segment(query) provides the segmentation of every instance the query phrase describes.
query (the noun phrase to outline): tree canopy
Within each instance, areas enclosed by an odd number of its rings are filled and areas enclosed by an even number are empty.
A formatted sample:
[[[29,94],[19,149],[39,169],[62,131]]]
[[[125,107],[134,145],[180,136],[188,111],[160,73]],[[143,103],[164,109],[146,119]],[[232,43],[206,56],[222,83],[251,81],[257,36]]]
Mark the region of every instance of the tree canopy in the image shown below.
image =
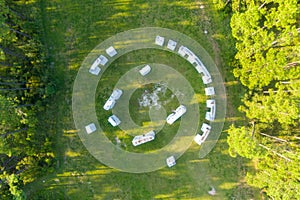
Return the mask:
[[[240,106],[240,111],[244,112],[247,118],[246,125],[238,127],[232,125],[229,130],[228,143],[230,147],[229,151],[232,156],[239,155],[251,159],[255,165],[255,171],[247,173],[247,183],[252,186],[261,188],[261,190],[274,199],[300,199],[299,192],[300,187],[299,180],[299,175],[300,171],[298,166],[300,161],[299,142],[300,128],[299,130],[300,106],[300,50],[299,5],[297,0],[272,0],[262,1],[244,0],[240,1],[232,0],[232,16],[231,23],[232,33],[236,41],[236,45],[237,51],[236,58],[238,62],[233,71],[234,75],[239,78],[242,84],[247,87],[248,93],[243,97],[242,101],[244,105]]]
[[[238,51],[236,58],[240,61],[240,66],[235,68],[234,71],[235,76],[240,78],[241,82],[250,89],[255,89],[265,87],[275,81],[290,80],[298,80],[300,77],[300,63],[299,34],[300,30],[297,26],[297,16],[299,12],[297,5],[297,0],[289,0],[285,1],[277,0],[272,1],[245,1],[245,4],[236,6],[242,1],[233,1],[235,9],[231,20],[232,34],[237,39],[236,47]]]
[[[45,59],[42,46],[36,25],[32,22],[40,17],[34,10],[38,9],[31,5],[29,7],[28,1],[22,1],[0,0],[0,123],[0,179],[1,183],[0,192],[1,199],[24,199],[26,198],[22,189],[24,185],[35,180],[41,173],[51,169],[54,156],[52,151],[51,140],[47,134],[39,131],[37,114],[43,111],[47,103],[46,98],[48,95],[46,91],[46,86],[50,81],[47,75],[47,69],[45,66]]]

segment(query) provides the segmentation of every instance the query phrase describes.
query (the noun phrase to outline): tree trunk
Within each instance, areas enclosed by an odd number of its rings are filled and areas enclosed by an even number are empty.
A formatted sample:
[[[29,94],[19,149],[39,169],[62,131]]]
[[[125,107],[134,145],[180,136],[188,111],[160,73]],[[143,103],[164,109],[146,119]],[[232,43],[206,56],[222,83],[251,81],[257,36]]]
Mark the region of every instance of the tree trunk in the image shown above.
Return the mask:
[[[8,76],[0,76],[0,79],[5,80],[14,80],[15,78],[16,77]]]
[[[33,106],[35,105],[33,104],[21,104],[23,105],[19,105],[14,108],[28,107]]]
[[[13,64],[6,62],[2,62],[1,60],[0,65],[0,66],[5,67],[12,67],[13,65]]]
[[[0,88],[0,91],[11,91],[24,90],[28,90],[31,88]]]
[[[227,0],[225,4],[223,10],[231,1],[231,0]]]
[[[9,135],[17,133],[28,130],[28,128],[21,128],[23,129],[19,129],[14,131],[6,132],[6,133],[1,135],[3,139],[4,138],[7,137]]]
[[[27,58],[23,55],[16,53],[12,50],[8,48],[3,46],[3,45],[0,44],[0,47],[4,52],[5,53],[9,55],[23,59]]]
[[[26,82],[0,82],[0,85],[21,85],[26,84]]]
[[[279,153],[273,150],[268,147],[261,144],[258,145],[260,146],[269,151],[270,151],[280,157],[290,162],[292,160]]]
[[[300,137],[296,136],[293,137],[295,138],[299,140],[300,140]]]
[[[289,69],[293,67],[296,67],[300,65],[300,61],[296,61],[289,63],[285,66],[282,68],[286,69]]]
[[[287,142],[289,141],[279,138],[278,138],[274,136],[273,136],[263,133],[260,132],[259,134],[260,134],[267,137],[274,139],[281,142]]]
[[[10,11],[15,14],[15,15],[19,17],[23,20],[27,20],[26,16],[23,15],[15,10],[8,6],[9,11]]]
[[[3,171],[6,171],[12,168],[12,167],[16,167],[14,166],[8,166],[8,164],[12,161],[16,159],[18,159],[18,157],[16,156],[12,156],[4,162],[2,166],[4,168]]]
[[[17,30],[13,28],[9,27],[10,30],[25,37],[29,39],[33,38],[27,34]]]
[[[293,90],[282,90],[282,91],[287,93],[295,91]],[[263,91],[263,94],[269,94],[270,92],[268,91]],[[279,92],[277,90],[273,91],[275,90],[271,91],[274,93],[275,93]]]
[[[14,173],[17,174],[17,175],[21,173],[27,169],[26,167],[24,168],[19,170]]]
[[[252,121],[252,140],[254,138],[255,130],[255,121]]]

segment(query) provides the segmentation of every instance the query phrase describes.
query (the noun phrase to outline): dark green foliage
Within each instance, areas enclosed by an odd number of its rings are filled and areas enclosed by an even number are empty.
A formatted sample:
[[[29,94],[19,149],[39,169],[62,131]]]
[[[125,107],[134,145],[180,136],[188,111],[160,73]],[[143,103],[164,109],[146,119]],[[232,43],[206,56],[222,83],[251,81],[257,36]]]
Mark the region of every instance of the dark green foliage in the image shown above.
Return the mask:
[[[29,1],[20,1],[0,0],[0,123],[0,179],[1,183],[0,192],[0,196],[6,199],[26,199],[25,194],[22,190],[23,186],[28,183],[34,181],[37,177],[51,168],[54,156],[51,150],[51,138],[44,133],[39,131],[39,125],[37,117],[37,113],[44,111],[45,98],[55,92],[50,87],[45,93],[45,87],[50,79],[46,76],[47,70],[44,66],[45,60],[42,46],[37,33],[38,29],[33,21],[38,17],[37,8],[30,4]]]

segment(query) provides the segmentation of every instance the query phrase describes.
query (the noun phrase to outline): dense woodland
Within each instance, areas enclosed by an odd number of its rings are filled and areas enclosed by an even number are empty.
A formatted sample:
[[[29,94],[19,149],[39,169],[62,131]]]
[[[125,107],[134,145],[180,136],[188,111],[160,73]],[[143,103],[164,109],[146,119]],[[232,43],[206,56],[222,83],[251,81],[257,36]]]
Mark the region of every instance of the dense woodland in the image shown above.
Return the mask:
[[[53,162],[53,155],[51,145],[51,139],[46,133],[39,130],[39,123],[38,114],[45,111],[47,101],[46,100],[53,92],[53,88],[49,87],[51,84],[47,75],[47,65],[44,58],[42,45],[39,39],[37,21],[39,11],[34,7],[30,6],[26,6],[26,1],[0,0],[0,101],[0,185],[0,199],[23,199],[25,196],[22,190],[23,185],[33,181],[41,174],[50,170]]]
[[[245,125],[232,125],[228,132],[229,151],[232,156],[238,155],[251,159],[255,167],[255,171],[247,173],[247,183],[252,186],[261,188],[261,192],[265,193],[274,199],[300,199],[300,170],[299,166],[300,160],[300,131],[299,127],[300,109],[300,33],[299,1],[295,0],[270,0],[264,1],[240,0],[233,0],[231,5],[232,13],[231,24],[232,34],[236,41],[237,53],[235,57],[237,61],[233,70],[234,74],[248,90],[242,100],[243,104],[239,109],[246,114]]]
[[[300,179],[299,165],[300,161],[300,130],[299,126],[300,110],[300,28],[299,5],[297,0],[239,0],[225,1],[219,0],[220,11],[232,16],[231,21],[232,34],[236,41],[237,53],[233,63],[233,73],[247,89],[239,109],[245,114],[245,121],[232,125],[228,132],[229,151],[232,156],[241,156],[252,160],[255,168],[247,173],[246,181],[249,185],[260,188],[261,192],[275,199],[300,199],[299,185]],[[40,129],[43,123],[38,117],[41,113],[46,111],[48,99],[55,94],[55,88],[49,70],[44,48],[40,40],[40,24],[39,19],[40,11],[38,7],[30,5],[30,1],[24,1],[0,0],[0,121],[0,138],[0,199],[24,199],[25,195],[21,188],[26,184],[35,181],[40,175],[51,171],[55,159],[52,147],[53,137]]]

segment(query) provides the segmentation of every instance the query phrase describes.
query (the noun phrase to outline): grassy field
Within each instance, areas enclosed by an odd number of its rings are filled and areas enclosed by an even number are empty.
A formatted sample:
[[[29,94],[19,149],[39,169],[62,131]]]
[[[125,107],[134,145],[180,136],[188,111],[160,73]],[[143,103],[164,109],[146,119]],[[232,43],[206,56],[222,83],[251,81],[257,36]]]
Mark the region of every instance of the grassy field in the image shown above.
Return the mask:
[[[217,191],[216,199],[242,199],[257,198],[257,194],[253,189],[246,187],[243,178],[248,163],[240,158],[235,159],[228,156],[226,138],[226,127],[233,123],[242,123],[242,116],[237,113],[236,106],[239,104],[243,89],[231,74],[229,59],[234,53],[233,44],[229,37],[228,18],[220,16],[213,8],[209,1],[204,1],[205,8],[201,10],[199,1],[190,0],[182,1],[152,1],[138,0],[134,1],[116,0],[104,0],[100,1],[88,0],[81,1],[77,0],[51,1],[41,0],[39,3],[43,11],[41,15],[44,29],[42,37],[49,59],[49,65],[53,70],[53,75],[56,80],[56,94],[53,100],[53,104],[49,106],[49,111],[41,116],[41,120],[52,121],[48,131],[57,137],[55,145],[57,161],[55,171],[51,174],[47,174],[25,188],[28,199],[148,199],[211,199],[207,192],[213,185]],[[205,159],[198,159],[199,146],[193,144],[185,154],[178,160],[178,164],[172,169],[165,168],[154,172],[142,174],[133,174],[121,172],[107,167],[92,157],[85,148],[76,133],[72,117],[71,101],[73,82],[82,61],[95,46],[107,38],[119,32],[134,28],[156,26],[173,29],[188,35],[200,43],[214,59],[223,75],[227,89],[229,102],[227,119],[224,130],[215,148]],[[115,65],[131,60],[127,57],[122,57]],[[146,55],[151,59],[156,52]],[[192,78],[192,74],[186,71],[186,76]],[[209,31],[207,35],[203,34],[204,29]],[[140,55],[141,59],[146,58]]]
[[[149,49],[145,50],[134,51],[123,56],[115,62],[106,70],[99,81],[96,96],[96,111],[98,118],[98,120],[106,135],[114,144],[116,135],[126,144],[126,151],[142,152],[161,148],[170,142],[177,132],[180,122],[176,123],[172,126],[164,126],[160,133],[157,135],[157,139],[155,143],[150,143],[137,147],[133,147],[131,144],[132,136],[126,135],[119,129],[113,128],[107,123],[107,119],[113,112],[104,112],[102,108],[105,102],[108,98],[113,88],[117,83],[121,76],[132,68],[137,67],[137,63],[141,64],[148,63],[159,63],[171,66],[184,75],[186,79],[191,80],[190,83],[193,87],[195,92],[205,100],[205,95],[203,94],[204,86],[200,81],[198,75],[193,68],[190,67],[190,64],[178,56],[172,53],[153,49]],[[131,106],[129,107],[131,119],[137,124],[141,126],[145,122],[150,121],[149,112],[149,108],[145,108],[141,109],[138,103],[138,100],[146,90],[150,91],[154,89],[154,84],[151,84],[137,90],[133,94],[129,101]],[[164,106],[166,113],[170,113],[180,105],[176,98],[171,99],[172,92],[168,90],[165,96],[161,96],[161,100],[172,100]],[[200,110],[205,110],[205,101],[198,105]],[[203,118],[198,120],[203,123]]]

